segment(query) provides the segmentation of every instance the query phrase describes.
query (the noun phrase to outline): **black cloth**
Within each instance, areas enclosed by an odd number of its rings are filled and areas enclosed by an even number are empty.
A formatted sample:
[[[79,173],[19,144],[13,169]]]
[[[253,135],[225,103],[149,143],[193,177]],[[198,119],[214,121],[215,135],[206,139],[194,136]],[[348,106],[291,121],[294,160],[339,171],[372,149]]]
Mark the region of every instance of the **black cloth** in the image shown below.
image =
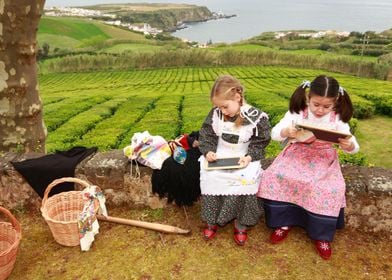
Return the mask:
[[[192,147],[187,150],[187,157],[183,165],[176,162],[171,156],[164,161],[161,170],[154,169],[151,179],[153,192],[158,194],[160,198],[167,197],[169,203],[174,202],[179,206],[191,206],[200,197],[200,165],[198,160],[201,154],[198,148]],[[198,136],[198,132],[192,132],[188,140],[191,147],[193,142]]]
[[[46,188],[53,180],[64,177],[74,177],[77,164],[90,155],[96,152],[97,148],[74,147],[66,151],[56,151],[56,153],[43,156],[38,158],[25,160],[20,162],[11,162],[16,170],[21,174],[42,199]],[[49,194],[52,195],[65,191],[74,190],[74,183],[67,182],[55,186]]]

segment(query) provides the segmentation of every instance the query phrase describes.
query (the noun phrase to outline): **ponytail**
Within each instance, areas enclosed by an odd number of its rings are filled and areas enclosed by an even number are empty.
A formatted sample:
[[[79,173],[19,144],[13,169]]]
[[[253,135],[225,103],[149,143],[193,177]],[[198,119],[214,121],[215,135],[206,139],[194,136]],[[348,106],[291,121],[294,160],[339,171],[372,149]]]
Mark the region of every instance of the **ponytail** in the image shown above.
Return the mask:
[[[295,113],[294,112],[298,114],[307,107],[307,99],[306,88],[308,87],[306,83],[305,85],[303,82],[303,84],[296,88],[290,99],[289,110],[291,113]]]
[[[352,103],[352,102],[346,90],[342,88],[340,88],[339,93],[339,95],[336,101],[336,103],[335,112],[339,114],[342,121],[347,123],[351,118],[352,118],[354,109]]]

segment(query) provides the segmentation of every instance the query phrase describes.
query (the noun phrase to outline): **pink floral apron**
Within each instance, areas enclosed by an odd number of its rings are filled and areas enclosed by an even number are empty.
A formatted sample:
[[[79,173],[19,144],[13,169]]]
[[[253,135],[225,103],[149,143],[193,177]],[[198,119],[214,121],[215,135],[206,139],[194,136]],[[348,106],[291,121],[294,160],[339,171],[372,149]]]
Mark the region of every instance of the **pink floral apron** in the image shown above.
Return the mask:
[[[312,144],[298,143],[293,143],[288,145],[278,156],[271,165],[263,173],[257,195],[259,197],[272,200],[292,203],[302,207],[310,212],[322,215],[337,217],[341,208],[345,206],[345,183],[339,163],[336,149],[329,143],[315,140]],[[331,115],[330,122],[335,122],[336,115],[333,111]],[[306,119],[309,116],[305,110],[302,118]]]

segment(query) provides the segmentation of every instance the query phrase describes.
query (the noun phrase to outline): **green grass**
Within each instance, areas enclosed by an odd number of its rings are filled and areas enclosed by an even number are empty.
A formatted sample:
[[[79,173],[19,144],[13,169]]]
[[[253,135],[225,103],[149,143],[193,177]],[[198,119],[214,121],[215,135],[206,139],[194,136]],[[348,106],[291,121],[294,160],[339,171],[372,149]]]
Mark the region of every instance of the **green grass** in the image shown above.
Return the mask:
[[[132,51],[135,52],[152,52],[160,49],[163,47],[159,46],[152,45],[133,43],[127,43],[129,44],[123,43],[125,44],[117,44],[111,47],[100,50],[103,52],[110,53],[119,53]]]
[[[44,33],[38,33],[37,37],[38,39],[39,44],[42,46],[43,43],[47,43],[50,42],[49,47],[50,45],[50,51],[52,51],[56,48],[63,49],[73,49],[77,48],[81,45],[81,41],[74,38],[69,37],[65,35],[54,34]]]
[[[44,16],[40,21],[38,32],[38,41],[41,46],[45,43],[49,44],[51,54],[55,48],[70,51],[76,51],[88,48],[97,50],[101,50],[106,48],[111,52],[117,53],[128,49],[133,50],[143,50],[144,47],[149,50],[154,48],[152,45],[157,43],[155,41],[146,39],[143,34],[132,32],[132,31],[109,25],[103,23],[95,20],[89,20],[80,18],[64,17],[52,17]]]
[[[359,126],[357,134],[358,140],[360,143],[361,150],[367,155],[370,164],[377,166],[381,166],[392,169],[392,147],[391,143],[392,135],[392,118],[388,117],[376,116],[376,117],[368,119],[363,120],[359,122]]]
[[[29,211],[16,217],[22,224],[23,234],[14,269],[9,280],[23,279],[27,280],[48,279],[181,279],[280,279],[288,280],[303,279],[321,280],[330,279],[388,279],[391,272],[392,243],[371,235],[363,234],[351,228],[337,231],[333,245],[333,255],[329,261],[322,260],[315,251],[313,243],[301,228],[293,228],[285,244],[273,245],[268,242],[270,231],[265,225],[263,220],[249,231],[249,238],[245,246],[240,247],[233,241],[233,228],[231,224],[219,229],[216,238],[210,242],[203,241],[201,234],[202,224],[200,217],[200,205],[187,208],[187,215],[182,208],[172,207],[156,210],[131,209],[127,207],[108,209],[111,216],[171,225],[192,230],[190,235],[161,234],[157,232],[136,227],[100,222],[100,230],[89,252],[81,252],[79,247],[64,247],[55,242],[47,225],[39,212]]]
[[[93,37],[100,36],[104,38],[110,38],[110,36],[104,32],[93,23],[90,21],[82,19],[68,18],[54,18],[44,17],[40,20],[39,29],[39,33],[43,33],[56,35],[60,34],[77,40],[82,40],[87,39]]]

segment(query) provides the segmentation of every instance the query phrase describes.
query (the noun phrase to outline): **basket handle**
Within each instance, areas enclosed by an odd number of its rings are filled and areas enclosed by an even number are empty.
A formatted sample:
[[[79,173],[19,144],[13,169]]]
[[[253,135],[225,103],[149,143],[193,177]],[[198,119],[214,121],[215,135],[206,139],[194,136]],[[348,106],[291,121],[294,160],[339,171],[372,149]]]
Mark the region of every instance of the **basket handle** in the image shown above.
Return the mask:
[[[1,212],[10,219],[12,225],[15,229],[16,231],[20,233],[21,232],[21,228],[20,224],[16,218],[12,215],[10,211],[5,208],[4,208],[0,206],[0,212]]]
[[[57,185],[65,182],[69,182],[78,183],[85,187],[89,187],[91,185],[88,183],[80,179],[72,177],[65,177],[57,179],[56,179],[51,183],[48,186],[45,190],[44,195],[42,202],[42,207],[44,206],[48,198],[48,196],[53,187]]]

